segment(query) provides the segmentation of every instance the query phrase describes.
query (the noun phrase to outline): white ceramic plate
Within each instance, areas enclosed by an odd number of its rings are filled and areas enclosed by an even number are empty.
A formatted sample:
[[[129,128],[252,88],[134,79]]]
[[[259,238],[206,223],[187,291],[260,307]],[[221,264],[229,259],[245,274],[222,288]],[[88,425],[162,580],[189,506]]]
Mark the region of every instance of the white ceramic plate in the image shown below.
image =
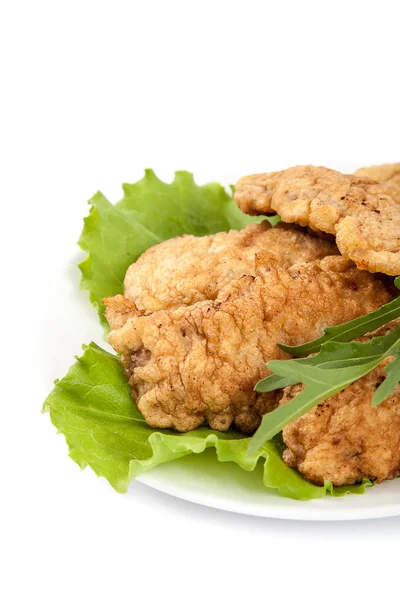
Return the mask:
[[[339,498],[328,496],[321,499],[309,501],[297,501],[287,498],[283,498],[279,494],[265,488],[262,482],[262,472],[261,467],[250,474],[231,463],[219,463],[215,458],[213,450],[208,450],[200,461],[198,456],[189,456],[172,463],[162,465],[140,477],[139,480],[149,486],[177,497],[207,506],[249,515],[287,519],[308,520],[345,520],[375,518],[400,515],[400,480],[384,483],[369,489],[362,495],[349,495]]]
[[[365,495],[350,495],[340,498],[327,497],[311,501],[293,501],[265,488],[262,483],[261,466],[252,473],[246,472],[234,464],[217,462],[213,450],[208,450],[203,455],[189,456],[171,463],[162,465],[140,477],[140,481],[153,488],[192,502],[229,511],[250,515],[288,519],[313,520],[341,520],[373,518],[400,515],[400,479],[382,484],[366,491]],[[81,256],[76,255],[66,263],[59,273],[58,283],[52,280],[49,289],[47,311],[42,316],[43,327],[42,346],[44,371],[43,375],[47,381],[62,377],[73,361],[73,356],[79,354],[81,345],[92,340],[106,348],[95,311],[91,306],[87,295],[79,290],[79,273],[76,265]]]

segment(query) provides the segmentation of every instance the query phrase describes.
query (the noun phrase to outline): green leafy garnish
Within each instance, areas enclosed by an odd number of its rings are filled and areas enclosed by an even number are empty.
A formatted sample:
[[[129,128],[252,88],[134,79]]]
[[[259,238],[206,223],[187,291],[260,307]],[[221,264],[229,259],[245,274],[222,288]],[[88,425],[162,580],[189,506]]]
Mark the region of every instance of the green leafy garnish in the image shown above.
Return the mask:
[[[393,391],[395,387],[396,387],[400,380],[400,351],[398,350],[393,352],[394,360],[384,367],[386,372],[387,372],[387,376],[375,392],[372,399],[372,405],[376,406],[383,402]]]
[[[325,328],[322,336],[310,342],[297,346],[288,346],[283,344],[279,344],[280,348],[293,356],[307,356],[318,351],[322,345],[328,342],[348,342],[364,334],[375,330],[392,320],[400,317],[400,296],[391,302],[368,314],[343,324],[336,326]],[[400,277],[397,277],[394,282],[397,288],[400,289]]]
[[[385,357],[395,355],[396,360],[388,365],[387,369],[389,382],[384,389],[382,394],[379,387],[376,393],[379,401],[373,400],[375,404],[379,403],[387,396],[386,391],[391,392],[400,379],[400,371],[398,367],[398,358],[400,350],[400,326],[387,335],[375,337],[368,342],[353,342],[349,343],[329,342],[323,345],[318,355],[303,359],[284,361],[269,361],[266,366],[275,374],[260,382],[256,389],[260,391],[269,391],[282,387],[282,381],[285,385],[293,385],[297,383],[302,383],[306,386],[294,399],[265,415],[259,428],[253,437],[249,447],[249,453],[255,452],[266,442],[283,429],[283,427],[297,419],[329,397],[341,391],[358,379],[371,371],[379,365]],[[397,362],[397,366],[389,370],[390,365]],[[277,376],[283,379],[278,381]]]
[[[160,181],[151,169],[146,169],[144,178],[136,183],[123,185],[124,198],[113,206],[101,192],[96,193],[89,202],[91,207],[89,216],[84,219],[84,226],[79,242],[80,247],[89,254],[79,266],[82,273],[81,284],[83,289],[89,290],[91,302],[97,307],[101,321],[105,326],[103,298],[123,292],[123,282],[127,268],[149,247],[170,238],[184,234],[200,236],[233,229],[241,229],[248,223],[261,221],[262,217],[251,217],[242,213],[238,208],[229,193],[220,184],[214,183],[201,186],[196,185],[192,174],[184,171],[177,171],[171,185]]]
[[[201,454],[208,448],[215,448],[216,459],[221,462],[234,462],[249,473],[249,485],[257,486],[259,474],[254,470],[260,460],[263,464],[261,476],[266,487],[279,490],[281,494],[296,499],[305,500],[322,497],[328,492],[338,497],[346,493],[363,493],[368,481],[357,485],[333,488],[329,481],[322,488],[307,481],[283,462],[281,455],[284,446],[279,437],[264,444],[257,453],[249,458],[248,450],[251,439],[235,431],[220,432],[204,427],[184,434],[169,430],[155,430],[148,426],[132,401],[129,388],[118,357],[91,343],[61,381],[57,381],[55,387],[46,400],[43,409],[49,412],[53,424],[66,438],[71,458],[82,468],[88,465],[101,477],[105,477],[118,492],[125,492],[133,478],[163,463],[175,460],[190,454]],[[201,456],[199,456],[199,467],[201,470]]]

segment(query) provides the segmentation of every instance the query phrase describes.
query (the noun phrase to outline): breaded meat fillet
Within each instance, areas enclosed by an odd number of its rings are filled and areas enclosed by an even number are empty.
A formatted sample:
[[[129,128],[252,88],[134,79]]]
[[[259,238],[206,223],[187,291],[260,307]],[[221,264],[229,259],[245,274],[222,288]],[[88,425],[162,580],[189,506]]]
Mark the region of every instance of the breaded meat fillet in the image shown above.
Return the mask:
[[[256,253],[267,249],[278,265],[287,268],[298,262],[308,262],[338,253],[337,247],[333,242],[308,235],[306,231],[294,226],[279,223],[275,228],[265,221],[259,224],[249,225],[240,231],[223,232],[208,236],[200,237],[185,235],[168,240],[150,248],[128,269],[124,282],[125,290],[124,295],[135,303],[139,310],[151,311],[193,304],[199,301],[216,298],[220,290],[234,279],[246,274],[254,275],[254,258]]]
[[[395,275],[400,274],[400,187],[386,183],[378,183],[370,179],[340,173],[323,167],[299,166],[279,172],[244,177],[238,183],[235,190],[235,199],[242,211],[251,214],[270,214],[275,212],[280,215],[283,221],[308,226],[312,229],[335,235],[337,245],[342,255],[353,260],[360,269]]]
[[[390,164],[386,164],[369,167],[360,168],[354,173],[358,177],[366,177],[372,179],[377,182],[382,183],[388,183],[394,185],[400,186],[400,163],[394,163]]]
[[[325,480],[330,480],[336,486],[349,485],[367,478],[374,479],[379,482],[400,475],[400,384],[396,387],[392,394],[382,403],[374,408],[371,404],[371,399],[377,388],[387,376],[384,367],[392,359],[388,358],[372,372],[355,382],[343,391],[328,399],[294,422],[285,427],[283,431],[283,439],[287,446],[282,458],[291,468],[296,468],[308,479],[322,486]],[[281,403],[287,403],[302,390],[304,386],[300,384],[285,389]],[[400,325],[400,320],[375,332],[376,335],[384,335],[395,327]],[[359,341],[367,341],[370,336],[365,336]]]
[[[276,344],[298,345],[320,336],[324,327],[342,323],[372,311],[392,299],[383,284],[371,274],[359,270],[349,261],[339,256],[327,257],[322,260],[293,266],[288,269],[274,267],[272,256],[260,253],[256,258],[255,276],[243,276],[224,288],[216,300],[208,300],[175,309],[157,311],[149,315],[139,314],[134,303],[122,296],[105,299],[106,314],[111,330],[109,341],[116,351],[122,354],[122,361],[138,407],[149,425],[156,427],[174,427],[181,431],[193,430],[206,421],[213,429],[226,430],[232,423],[245,432],[253,432],[260,423],[261,416],[271,408],[271,396],[254,392],[254,385],[269,373],[264,364],[272,359],[289,358]]]

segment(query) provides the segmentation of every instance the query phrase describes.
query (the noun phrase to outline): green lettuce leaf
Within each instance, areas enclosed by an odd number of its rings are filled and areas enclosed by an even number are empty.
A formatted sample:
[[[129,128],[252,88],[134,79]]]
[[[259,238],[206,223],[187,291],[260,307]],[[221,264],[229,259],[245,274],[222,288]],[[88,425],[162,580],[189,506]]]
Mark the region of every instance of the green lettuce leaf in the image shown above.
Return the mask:
[[[84,219],[84,227],[78,243],[89,256],[79,265],[82,274],[81,287],[89,291],[91,301],[97,307],[101,321],[105,325],[102,302],[105,297],[122,293],[124,276],[128,267],[149,247],[172,237],[187,234],[200,236],[233,229],[241,230],[248,223],[261,221],[264,217],[251,217],[242,213],[237,207],[230,194],[219,184],[213,183],[200,186],[196,185],[192,174],[184,171],[177,171],[173,182],[169,184],[160,181],[151,169],[146,169],[144,178],[136,183],[123,185],[124,197],[113,206],[101,192],[94,195],[89,202],[91,206],[89,216]]]
[[[125,492],[133,478],[162,463],[171,461],[192,453],[201,455],[207,448],[215,448],[217,461],[234,462],[245,470],[253,472],[259,460],[263,462],[263,482],[266,487],[279,490],[282,495],[300,500],[305,500],[323,497],[328,491],[336,496],[348,493],[363,493],[368,482],[349,487],[335,488],[328,481],[323,488],[307,482],[300,474],[286,466],[281,457],[284,446],[279,436],[273,440],[265,443],[255,455],[248,457],[248,448],[251,439],[235,431],[217,432],[205,427],[184,434],[168,430],[155,430],[148,426],[132,401],[129,388],[118,357],[91,343],[61,381],[56,381],[55,387],[46,400],[43,409],[49,412],[53,424],[66,438],[71,458],[82,468],[89,465],[98,476],[105,477],[118,492]],[[251,485],[251,476],[249,472],[249,485]]]

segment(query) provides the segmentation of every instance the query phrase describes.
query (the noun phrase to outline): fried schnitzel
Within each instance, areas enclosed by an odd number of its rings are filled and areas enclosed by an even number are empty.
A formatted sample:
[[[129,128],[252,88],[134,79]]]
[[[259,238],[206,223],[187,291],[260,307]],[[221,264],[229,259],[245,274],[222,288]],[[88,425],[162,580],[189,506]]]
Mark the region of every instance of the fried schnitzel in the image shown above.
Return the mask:
[[[392,359],[388,358],[378,367],[367,375],[356,381],[343,391],[328,399],[283,429],[283,439],[288,448],[284,451],[283,459],[291,468],[297,468],[307,479],[321,485],[328,479],[336,486],[353,484],[367,478],[374,479],[378,482],[400,475],[400,383],[385,401],[376,407],[372,407],[371,400],[376,389],[386,377],[384,366]],[[304,386],[300,384],[284,389],[281,404],[288,402],[302,390]],[[374,335],[384,335],[400,325],[400,321],[395,321],[377,331]],[[362,337],[359,341],[367,341],[372,335]]]
[[[278,265],[285,268],[299,262],[308,262],[338,253],[336,245],[330,241],[311,236],[299,228],[281,223],[273,228],[266,220],[259,224],[249,225],[240,231],[223,232],[203,237],[189,235],[173,238],[152,247],[143,254],[127,271],[124,284],[124,295],[135,303],[139,310],[151,311],[193,304],[199,301],[210,299],[214,300],[222,288],[233,280],[245,274],[254,275],[254,258],[256,253],[267,249]]]
[[[241,431],[252,432],[258,427],[262,415],[274,406],[274,396],[254,392],[255,383],[268,374],[265,363],[272,359],[289,358],[276,344],[298,345],[320,336],[324,327],[342,323],[374,310],[390,300],[391,296],[380,281],[367,272],[358,270],[352,263],[339,256],[330,256],[321,260],[284,268],[274,265],[274,257],[267,253],[259,253],[256,257],[255,276],[245,275],[233,281],[222,290],[216,300],[206,300],[175,309],[161,310],[147,315],[138,313],[135,303],[121,295],[105,299],[106,314],[111,330],[109,341],[116,351],[122,354],[122,361],[138,407],[149,425],[156,427],[174,427],[180,431],[192,430],[207,421],[213,429],[226,430],[233,422]]]
[[[354,174],[358,177],[366,177],[374,180],[380,183],[388,183],[394,185],[400,186],[400,163],[393,163],[391,164],[386,164],[369,167],[359,168]]]
[[[374,180],[354,175],[347,175],[324,167],[298,166],[283,171],[244,177],[237,184],[234,195],[239,208],[248,214],[279,214],[283,221],[309,227],[314,230],[335,235],[337,245],[342,255],[353,260],[360,269],[392,275],[400,275],[400,187],[389,183],[378,183]]]

